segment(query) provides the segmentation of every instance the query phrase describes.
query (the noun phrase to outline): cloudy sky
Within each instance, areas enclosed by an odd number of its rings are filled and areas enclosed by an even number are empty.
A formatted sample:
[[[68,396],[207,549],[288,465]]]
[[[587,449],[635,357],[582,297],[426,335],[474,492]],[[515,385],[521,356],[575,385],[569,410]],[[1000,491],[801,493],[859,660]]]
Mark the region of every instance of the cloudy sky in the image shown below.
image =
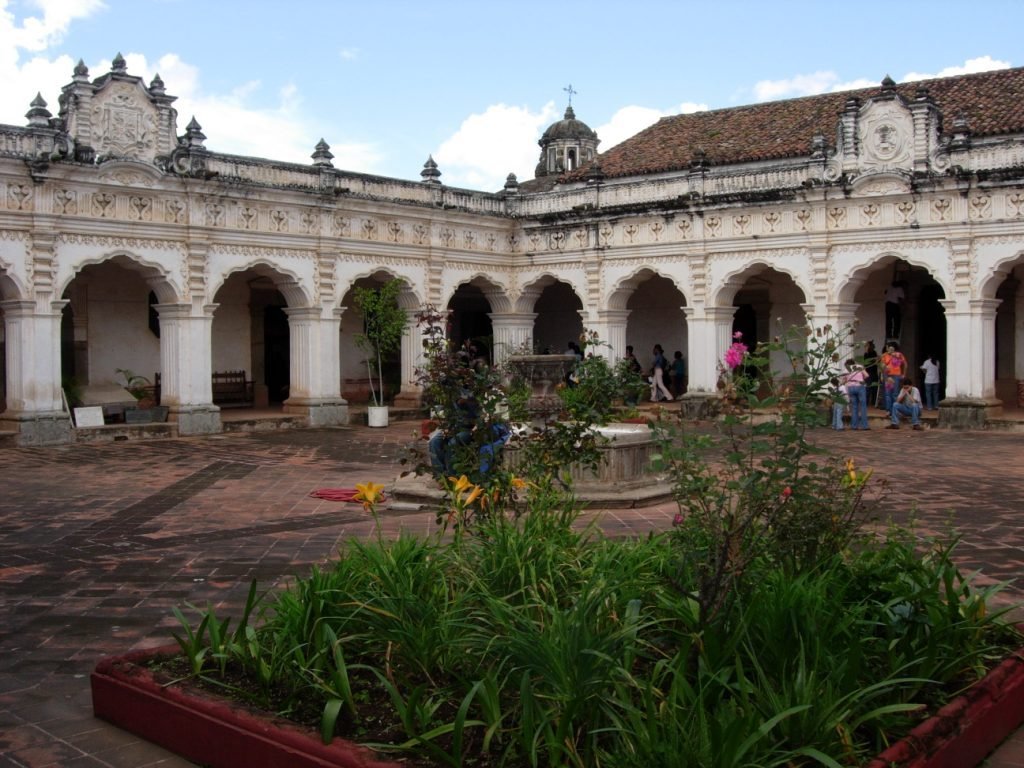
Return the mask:
[[[57,112],[57,96],[80,58],[95,78],[107,72],[117,52],[126,57],[129,73],[149,80],[158,73],[177,102],[179,135],[193,116],[200,122],[210,150],[306,163],[321,137],[330,145],[336,168],[415,180],[431,154],[440,167],[444,184],[494,191],[512,171],[522,180],[532,178],[542,130],[563,115],[572,85],[575,115],[597,131],[604,151],[665,115],[878,84],[886,74],[900,81],[1021,65],[1020,30],[1024,28],[1024,3],[1019,0],[895,0],[840,3],[829,0],[633,0],[629,2],[559,0],[175,0],[0,0],[0,123],[21,125],[37,91]]]

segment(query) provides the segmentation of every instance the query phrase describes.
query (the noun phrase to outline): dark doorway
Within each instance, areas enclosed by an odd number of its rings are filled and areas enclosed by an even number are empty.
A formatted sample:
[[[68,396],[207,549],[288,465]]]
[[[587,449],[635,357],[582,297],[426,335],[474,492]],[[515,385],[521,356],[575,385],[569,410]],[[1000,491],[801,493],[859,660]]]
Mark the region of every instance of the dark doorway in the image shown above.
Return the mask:
[[[264,311],[265,382],[268,389],[268,398],[270,402],[281,403],[288,398],[290,382],[290,343],[288,319],[283,307],[275,306],[265,306]]]

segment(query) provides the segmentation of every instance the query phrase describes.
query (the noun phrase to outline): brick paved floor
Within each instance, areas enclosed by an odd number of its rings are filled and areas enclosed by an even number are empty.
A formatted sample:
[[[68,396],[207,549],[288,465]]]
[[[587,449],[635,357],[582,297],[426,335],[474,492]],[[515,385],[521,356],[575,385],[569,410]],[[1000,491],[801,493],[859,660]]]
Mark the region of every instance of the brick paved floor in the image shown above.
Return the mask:
[[[385,429],[359,427],[238,433],[199,438],[0,450],[0,766],[184,767],[190,764],[92,717],[88,676],[99,657],[170,642],[171,608],[187,601],[236,613],[253,577],[268,587],[331,557],[345,539],[370,535],[375,525],[357,506],[309,498],[309,492],[322,487],[349,487],[364,481],[390,482],[398,475],[401,446],[412,438],[413,423],[400,421]],[[958,530],[964,539],[957,553],[966,569],[978,571],[981,584],[1017,579],[1024,560],[1024,538],[1020,523],[1024,493],[1024,433],[913,431],[846,432],[818,431],[814,440],[851,457],[889,483],[883,508],[903,520],[915,515],[922,531]],[[668,527],[676,508],[667,504],[645,509],[594,511],[609,532],[638,532]],[[403,529],[424,533],[433,529],[433,513],[391,513],[382,518],[385,536]],[[988,761],[990,768],[1024,767],[1024,740],[1019,733]],[[1002,601],[1020,601],[1024,587],[1005,590]]]

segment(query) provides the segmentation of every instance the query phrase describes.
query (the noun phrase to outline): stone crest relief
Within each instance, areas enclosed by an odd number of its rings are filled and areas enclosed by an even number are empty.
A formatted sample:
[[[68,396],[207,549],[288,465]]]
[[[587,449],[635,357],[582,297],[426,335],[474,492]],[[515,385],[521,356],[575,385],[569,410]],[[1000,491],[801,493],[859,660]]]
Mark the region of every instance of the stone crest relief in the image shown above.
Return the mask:
[[[157,118],[155,109],[143,96],[138,87],[127,83],[114,83],[98,95],[91,114],[95,149],[100,156],[152,161],[154,157],[157,134]]]
[[[910,171],[913,163],[913,125],[911,115],[902,105],[894,101],[869,103],[862,111],[858,123],[859,164],[862,172],[871,172],[901,170]]]

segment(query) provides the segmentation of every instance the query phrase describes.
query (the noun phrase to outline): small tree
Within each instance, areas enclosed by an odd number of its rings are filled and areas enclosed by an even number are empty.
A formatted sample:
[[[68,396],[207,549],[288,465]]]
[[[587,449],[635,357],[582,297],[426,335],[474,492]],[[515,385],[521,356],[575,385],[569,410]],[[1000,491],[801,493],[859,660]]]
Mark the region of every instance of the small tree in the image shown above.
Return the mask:
[[[399,350],[408,319],[406,312],[398,306],[397,298],[403,287],[403,281],[392,279],[378,287],[371,288],[355,287],[354,292],[354,305],[363,314],[364,331],[355,335],[356,344],[368,354],[366,361],[373,405],[378,406],[384,405],[383,359]],[[376,363],[376,376],[373,368]]]

